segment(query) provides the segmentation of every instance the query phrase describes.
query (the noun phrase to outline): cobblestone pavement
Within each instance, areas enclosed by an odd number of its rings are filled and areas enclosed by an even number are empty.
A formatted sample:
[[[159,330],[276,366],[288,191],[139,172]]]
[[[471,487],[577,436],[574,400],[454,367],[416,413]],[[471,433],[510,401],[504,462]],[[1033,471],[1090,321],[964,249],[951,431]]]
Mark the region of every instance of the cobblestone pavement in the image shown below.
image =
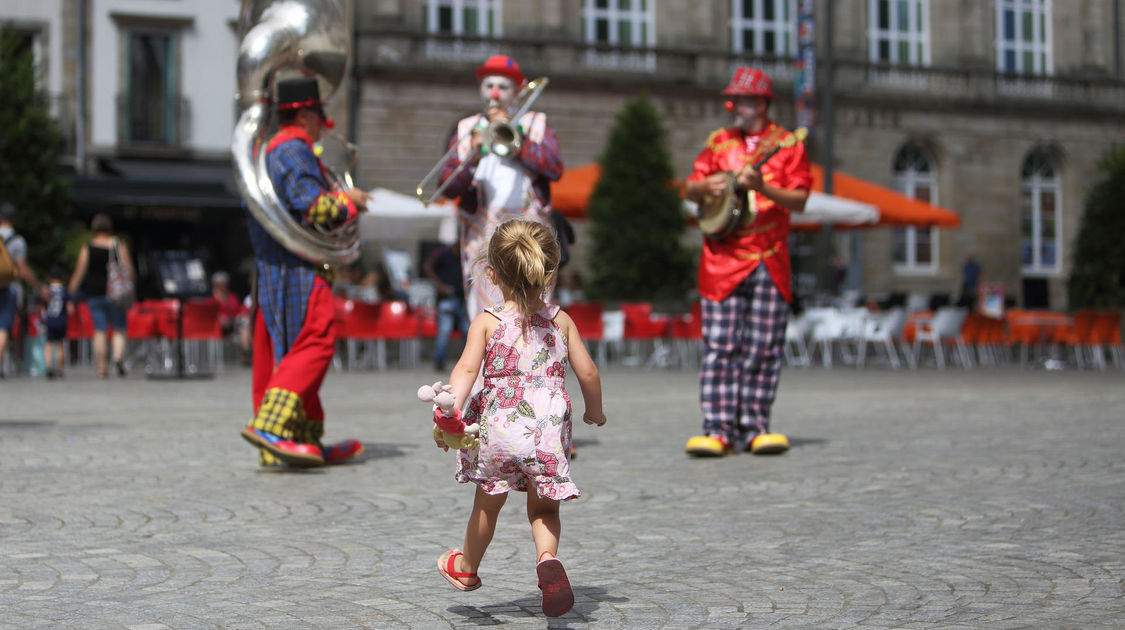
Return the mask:
[[[473,492],[452,481],[453,458],[431,446],[427,409],[413,398],[416,387],[435,378],[428,370],[331,374],[326,384],[328,438],[359,437],[369,449],[360,464],[305,472],[264,472],[237,433],[249,415],[249,373],[233,369],[213,381],[94,380],[89,373],[72,373],[62,383],[23,378],[0,381],[0,628],[439,628],[501,625],[517,628],[1113,628],[1125,624],[1125,374],[1003,370],[962,371],[789,370],[784,374],[773,427],[789,435],[794,448],[784,456],[688,460],[682,443],[698,426],[695,372],[617,369],[603,373],[610,424],[601,430],[578,423],[575,475],[584,496],[563,506],[563,558],[577,593],[574,611],[553,621],[541,615],[534,571],[534,552],[519,496],[506,508],[481,572],[485,587],[467,594],[452,589],[434,570],[438,554],[460,543]]]

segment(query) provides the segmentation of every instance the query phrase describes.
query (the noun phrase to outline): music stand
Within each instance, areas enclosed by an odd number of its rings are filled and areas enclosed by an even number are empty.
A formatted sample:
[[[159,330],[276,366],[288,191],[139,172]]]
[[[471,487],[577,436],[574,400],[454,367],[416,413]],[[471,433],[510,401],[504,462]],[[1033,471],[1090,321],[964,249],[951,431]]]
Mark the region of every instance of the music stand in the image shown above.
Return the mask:
[[[213,377],[212,373],[199,371],[187,372],[185,363],[183,329],[183,314],[186,301],[193,297],[202,297],[210,295],[207,277],[203,260],[193,252],[178,250],[169,250],[153,254],[161,294],[164,298],[177,300],[179,305],[177,309],[176,320],[177,337],[175,341],[176,353],[176,370],[170,373],[151,373],[146,376],[151,379],[208,379]]]

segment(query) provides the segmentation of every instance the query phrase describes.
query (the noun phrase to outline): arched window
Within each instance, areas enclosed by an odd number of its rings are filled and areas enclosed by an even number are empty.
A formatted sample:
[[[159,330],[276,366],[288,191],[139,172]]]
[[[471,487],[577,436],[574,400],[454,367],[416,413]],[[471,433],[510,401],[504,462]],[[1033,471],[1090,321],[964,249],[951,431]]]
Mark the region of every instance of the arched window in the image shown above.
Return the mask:
[[[1054,159],[1045,150],[1034,150],[1024,161],[1021,176],[1020,207],[1021,266],[1023,273],[1032,275],[1056,273],[1060,270],[1060,221],[1061,209],[1058,170]]]
[[[899,151],[893,163],[894,188],[904,195],[933,204],[937,204],[936,171],[933,160],[925,150],[914,144],[908,144]],[[911,273],[936,273],[938,265],[938,232],[934,228],[905,226],[893,228],[893,263],[896,271]]]

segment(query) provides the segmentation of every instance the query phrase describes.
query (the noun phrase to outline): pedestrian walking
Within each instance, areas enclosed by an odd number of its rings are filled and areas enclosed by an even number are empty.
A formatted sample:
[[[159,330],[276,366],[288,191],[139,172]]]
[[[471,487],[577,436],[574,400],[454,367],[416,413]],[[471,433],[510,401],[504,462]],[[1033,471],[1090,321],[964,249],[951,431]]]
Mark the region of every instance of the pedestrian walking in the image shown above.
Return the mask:
[[[120,377],[125,377],[124,353],[126,345],[127,312],[128,306],[116,299],[111,298],[110,291],[111,286],[110,265],[121,265],[131,279],[136,277],[129,248],[114,234],[112,221],[108,215],[100,212],[91,219],[91,230],[95,233],[81,250],[69,282],[68,291],[70,295],[78,295],[87,302],[95,330],[93,344],[98,378],[107,378],[110,354],[116,371]]]
[[[498,514],[511,490],[527,492],[527,512],[537,555],[536,567],[544,614],[553,617],[563,615],[573,607],[573,594],[563,565],[557,557],[560,533],[559,502],[576,498],[581,494],[570,475],[571,407],[565,386],[567,363],[574,367],[586,408],[582,419],[588,424],[605,425],[600,378],[571,318],[556,305],[545,302],[558,274],[559,246],[555,234],[547,226],[527,220],[514,220],[500,225],[489,241],[486,258],[488,279],[499,288],[504,300],[476,316],[469,329],[464,351],[450,377],[457,409],[464,409],[464,422],[479,423],[479,447],[458,451],[457,482],[477,484],[474,503],[465,532],[463,549],[451,549],[440,556],[437,569],[457,590],[470,591],[482,586],[477,571],[494,532]],[[483,387],[469,399],[469,393],[483,369]]]
[[[47,305],[45,310],[46,338],[45,353],[46,375],[48,379],[60,378],[64,376],[65,353],[64,348],[67,339],[68,321],[68,315],[74,308],[65,284],[63,280],[64,273],[61,267],[53,266],[49,271],[47,278]]]

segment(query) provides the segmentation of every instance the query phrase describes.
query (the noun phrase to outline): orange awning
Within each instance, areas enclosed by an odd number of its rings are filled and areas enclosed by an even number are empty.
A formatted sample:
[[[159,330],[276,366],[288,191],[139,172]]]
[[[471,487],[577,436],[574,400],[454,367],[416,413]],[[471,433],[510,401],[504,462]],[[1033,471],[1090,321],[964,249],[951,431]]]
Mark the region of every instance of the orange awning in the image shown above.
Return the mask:
[[[596,162],[564,170],[559,180],[551,183],[551,204],[553,209],[561,211],[564,215],[570,218],[584,218],[589,200],[597,183],[600,179],[602,170]]]
[[[833,195],[873,205],[879,209],[880,219],[875,225],[905,225],[955,228],[960,225],[959,215],[948,209],[913,199],[892,190],[837,171],[834,175]],[[584,218],[589,199],[601,175],[601,167],[596,162],[565,170],[561,178],[551,184],[552,206],[571,218]],[[811,164],[815,190],[824,192],[824,169],[816,164]],[[677,181],[678,188],[683,191],[681,182]]]
[[[951,210],[911,198],[895,191],[838,171],[833,174],[833,195],[874,205],[879,209],[880,218],[876,225],[897,225],[930,226],[953,228],[960,227],[960,216]],[[812,164],[811,169],[814,180],[814,190],[824,191],[824,170],[819,164]]]

